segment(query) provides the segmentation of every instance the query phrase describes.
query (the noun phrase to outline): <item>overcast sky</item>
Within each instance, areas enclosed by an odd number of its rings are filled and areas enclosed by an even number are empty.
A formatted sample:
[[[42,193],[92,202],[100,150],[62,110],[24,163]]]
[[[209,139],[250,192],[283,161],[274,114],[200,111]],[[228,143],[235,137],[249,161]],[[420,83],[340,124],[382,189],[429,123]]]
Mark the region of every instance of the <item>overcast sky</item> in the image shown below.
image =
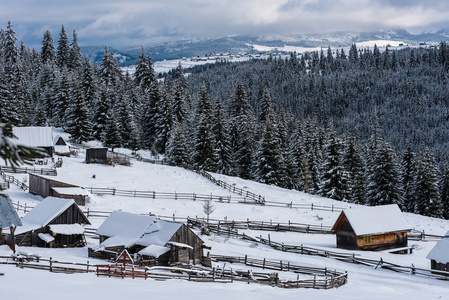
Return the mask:
[[[414,33],[449,28],[449,1],[445,0],[144,0],[125,1],[107,0],[0,0],[0,27],[6,28],[7,21],[11,21],[19,40],[23,40],[27,45],[40,47],[43,35],[47,29],[51,31],[56,42],[63,23],[70,39],[73,29],[77,31],[80,45],[107,45],[117,47],[147,45],[172,40],[196,37],[213,37],[237,34],[251,34],[258,35],[273,34],[324,33],[336,31],[367,31],[381,29],[405,29]]]

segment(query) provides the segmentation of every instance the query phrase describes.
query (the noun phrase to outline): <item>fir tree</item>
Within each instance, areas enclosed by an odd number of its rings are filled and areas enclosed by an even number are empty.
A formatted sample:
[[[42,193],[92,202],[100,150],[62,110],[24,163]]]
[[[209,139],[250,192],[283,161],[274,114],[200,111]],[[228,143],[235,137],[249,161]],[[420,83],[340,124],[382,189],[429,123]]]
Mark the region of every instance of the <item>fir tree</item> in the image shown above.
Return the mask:
[[[404,191],[404,200],[405,202],[402,210],[409,212],[414,212],[417,200],[416,189],[417,170],[416,161],[416,156],[409,142],[404,152],[401,163],[402,179],[403,179],[402,183]]]
[[[425,215],[425,216],[442,217],[443,213],[443,209],[441,203],[439,184],[440,173],[433,154],[427,149],[423,157],[418,166],[416,180],[416,195],[417,199],[414,213]]]
[[[70,103],[66,112],[66,125],[65,130],[71,135],[71,139],[76,143],[80,143],[85,142],[90,140],[92,136],[92,125],[90,121],[90,117],[89,113],[88,108],[85,102],[81,87],[79,85],[75,85],[71,92],[70,99]]]
[[[48,29],[44,34],[42,42],[41,55],[41,60],[43,64],[47,64],[48,63],[53,64],[56,60],[56,51],[54,45],[54,43],[51,32]]]
[[[66,33],[64,25],[63,24],[60,32],[57,50],[56,57],[56,61],[58,66],[61,67],[67,66],[68,62],[69,62],[70,52],[70,45],[68,37]]]

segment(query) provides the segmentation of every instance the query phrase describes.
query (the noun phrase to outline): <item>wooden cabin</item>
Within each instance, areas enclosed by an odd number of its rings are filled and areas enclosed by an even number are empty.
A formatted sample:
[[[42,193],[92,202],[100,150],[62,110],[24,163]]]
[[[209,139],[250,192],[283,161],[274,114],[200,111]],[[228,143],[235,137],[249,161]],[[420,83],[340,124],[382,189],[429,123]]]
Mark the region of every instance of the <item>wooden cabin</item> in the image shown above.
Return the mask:
[[[444,236],[432,249],[428,254],[426,257],[427,259],[431,260],[431,269],[445,271],[449,272],[449,230]]]
[[[30,126],[26,127],[13,127],[13,133],[17,138],[19,143],[25,146],[42,149],[45,152],[51,157],[53,156],[54,150],[53,130],[52,127],[45,127]]]
[[[337,241],[337,248],[341,248],[355,250],[377,250],[407,247],[407,234],[411,229],[398,206],[394,204],[390,205],[346,209],[342,211],[332,229],[335,232]]]
[[[80,225],[90,224],[89,220],[80,209],[73,199],[63,199],[51,197],[47,197],[22,218],[23,227],[16,231],[15,241],[17,245],[23,246],[54,247],[72,247],[85,246],[84,228]]]
[[[94,163],[107,164],[108,162],[108,158],[107,154],[108,152],[108,148],[88,148],[90,149],[86,149],[86,163]]]
[[[203,260],[203,241],[189,228],[184,223],[159,220],[153,216],[146,216],[118,211],[114,211],[97,230],[97,233],[100,237],[100,243],[98,251],[114,252],[118,254],[125,249],[131,254],[137,255],[140,264],[149,265],[168,265],[176,263],[198,264],[202,264]]]
[[[0,194],[0,245],[7,245],[15,252],[14,234],[17,226],[22,226],[22,223],[15,209],[12,204],[8,195],[4,194]]]
[[[85,205],[88,194],[86,190],[79,186],[71,184],[56,180],[52,177],[48,177],[35,174],[29,174],[29,192],[35,195],[39,195],[45,198],[50,196],[51,197],[70,199],[74,199],[77,205],[85,206]]]

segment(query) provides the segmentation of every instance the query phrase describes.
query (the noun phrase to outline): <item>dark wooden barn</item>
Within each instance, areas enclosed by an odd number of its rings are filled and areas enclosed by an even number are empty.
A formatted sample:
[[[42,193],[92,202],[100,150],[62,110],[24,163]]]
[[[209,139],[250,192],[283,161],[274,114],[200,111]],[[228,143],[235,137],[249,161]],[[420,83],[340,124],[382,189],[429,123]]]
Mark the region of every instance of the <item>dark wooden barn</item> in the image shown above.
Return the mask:
[[[341,248],[355,250],[377,250],[407,247],[407,234],[411,229],[397,205],[391,205],[346,209],[341,213],[333,227],[337,240],[337,248]]]
[[[22,226],[22,223],[17,213],[12,204],[8,195],[0,193],[0,245],[7,245],[15,252],[14,234],[17,226]]]
[[[118,254],[126,248],[129,253],[137,255],[139,264],[150,265],[169,265],[177,263],[196,264],[202,264],[203,260],[203,241],[189,228],[184,223],[159,220],[152,216],[144,216],[118,211],[114,211],[97,230],[97,233],[100,237],[100,249],[108,251],[112,251]]]
[[[90,149],[86,149],[86,163],[94,163],[107,164],[108,162],[108,157],[107,152],[108,154],[108,148],[88,148]]]
[[[35,208],[25,215],[22,219],[23,226],[16,230],[15,240],[17,245],[24,246],[53,247],[72,247],[85,246],[84,228],[80,225],[89,224],[91,223],[80,209],[73,199],[64,199],[49,197],[38,204]]]
[[[428,259],[431,261],[431,269],[445,271],[449,272],[449,230],[445,235],[432,249],[426,257]]]
[[[69,199],[74,199],[77,204],[84,206],[88,194],[82,187],[64,182],[58,181],[51,177],[47,177],[34,174],[29,174],[29,192],[36,195],[39,195],[45,198],[50,196],[53,197]]]

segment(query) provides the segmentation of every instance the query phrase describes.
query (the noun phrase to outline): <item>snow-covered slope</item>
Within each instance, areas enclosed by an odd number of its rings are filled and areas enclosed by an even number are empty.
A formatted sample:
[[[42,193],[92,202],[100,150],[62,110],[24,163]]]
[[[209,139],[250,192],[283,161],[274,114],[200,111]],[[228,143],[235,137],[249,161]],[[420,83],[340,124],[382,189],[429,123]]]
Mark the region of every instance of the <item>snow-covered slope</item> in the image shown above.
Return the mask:
[[[219,236],[201,236],[207,245],[212,247],[211,253],[216,254],[239,256],[247,255],[255,258],[276,260],[314,267],[324,267],[348,272],[348,283],[342,287],[330,290],[282,289],[253,284],[237,283],[229,284],[185,282],[176,280],[162,281],[135,279],[98,278],[92,274],[56,274],[44,271],[17,268],[13,266],[0,265],[0,273],[5,273],[0,279],[3,288],[2,295],[10,299],[78,299],[80,293],[91,299],[145,299],[149,297],[156,299],[171,299],[175,298],[192,299],[202,298],[227,299],[337,299],[447,299],[449,294],[449,285],[445,282],[359,265],[349,264],[330,258],[302,255],[278,251],[261,244]],[[105,187],[132,190],[153,190],[157,192],[169,192],[207,194],[233,196],[231,192],[223,189],[196,173],[178,167],[154,165],[133,160],[131,167],[84,164],[84,153],[81,149],[77,157],[64,159],[63,167],[59,169],[57,179],[82,186]],[[211,175],[236,186],[264,196],[267,201],[281,203],[304,204],[304,208],[290,208],[286,205],[277,207],[213,202],[216,209],[210,217],[216,219],[253,220],[279,222],[292,222],[332,226],[340,212],[310,210],[311,204],[348,208],[354,205],[294,191],[218,174]],[[85,209],[105,211],[119,210],[137,213],[150,213],[170,217],[205,217],[201,201],[97,195],[91,195]],[[292,245],[302,245],[335,251],[335,236],[329,235],[282,232],[268,232],[245,230],[247,235],[267,237],[269,233],[271,240]],[[364,257],[395,262],[402,265],[429,268],[431,263],[425,258],[436,242],[412,242],[408,243],[415,248],[412,255],[396,255],[383,252],[354,252]],[[19,247],[20,251],[39,254],[43,257],[69,261],[98,263],[101,262],[87,257],[87,248],[67,249],[52,249]],[[449,229],[449,221],[410,214],[404,215],[411,227],[433,234],[444,235]],[[33,206],[43,199],[20,190],[14,186],[7,192],[14,202]],[[98,228],[105,218],[91,218],[92,227]],[[5,246],[0,246],[0,255],[10,255],[10,250]],[[88,238],[89,247],[98,245],[98,240]],[[27,175],[19,174],[15,177],[20,180],[27,180]],[[226,267],[249,269],[244,266],[231,266]],[[297,276],[285,272],[284,276]]]

